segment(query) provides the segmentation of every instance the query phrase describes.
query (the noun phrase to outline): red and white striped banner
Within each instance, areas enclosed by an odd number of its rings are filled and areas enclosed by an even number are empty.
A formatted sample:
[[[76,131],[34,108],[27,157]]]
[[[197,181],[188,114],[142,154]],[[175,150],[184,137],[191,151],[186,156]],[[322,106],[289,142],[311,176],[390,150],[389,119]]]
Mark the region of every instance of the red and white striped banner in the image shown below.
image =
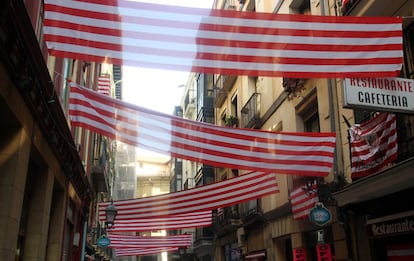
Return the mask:
[[[207,211],[193,212],[184,214],[176,215],[171,215],[164,217],[157,217],[123,220],[114,219],[114,225],[107,229],[110,233],[117,232],[141,232],[145,231],[166,230],[176,230],[186,228],[191,228],[206,227],[212,225],[212,210]],[[103,223],[105,220],[105,216],[100,216],[100,219]]]
[[[118,211],[116,220],[126,220],[124,221],[139,219],[182,214],[216,209],[220,207],[224,207],[259,198],[279,192],[275,174],[269,173],[250,173],[222,181],[190,189],[156,196],[126,200],[119,200],[113,202]],[[101,220],[105,218],[105,208],[111,203],[107,202],[99,203],[99,215]]]
[[[193,239],[191,234],[187,234],[166,236],[140,236],[120,234],[110,233],[107,235],[110,239],[111,243],[109,247],[114,249],[116,257],[127,256],[132,256],[151,255],[160,253],[165,252],[171,252],[178,251],[179,248],[187,248],[192,245]]]
[[[399,244],[388,244],[386,247],[388,261],[410,261],[414,260],[414,244],[412,243],[404,243],[406,242]]]
[[[327,176],[332,169],[335,145],[335,133],[285,133],[248,129],[238,129],[189,120],[153,111],[124,102],[98,93],[70,82],[69,114],[72,126],[82,127],[116,140],[145,149],[175,157],[219,167],[255,171],[259,171],[308,176]]]
[[[163,248],[170,247],[188,247],[192,245],[193,238],[191,234],[187,234],[167,236],[140,236],[119,234],[109,233],[108,236],[111,242],[109,246],[111,248],[155,248],[159,247]]]
[[[319,200],[316,181],[311,184],[302,186],[301,186],[293,190],[290,194],[290,198],[292,210],[293,218],[297,220],[300,219],[308,218],[310,211],[315,205]]]
[[[339,77],[343,78],[374,77],[389,77],[399,75],[403,62],[402,37],[402,17],[371,17],[321,16],[248,12],[181,7],[122,0],[105,1],[87,0],[70,1],[66,0],[45,0],[44,37],[51,55],[91,61],[143,67],[218,74],[276,76],[303,78],[324,78]]]
[[[110,81],[110,76],[106,74],[105,74],[98,76],[98,80],[97,89],[98,93],[100,93],[104,95],[110,96],[110,90],[111,86]]]
[[[134,256],[138,256],[153,255],[165,252],[175,252],[179,250],[179,248],[177,247],[166,247],[146,248],[139,248],[133,247],[135,248],[115,248],[115,256],[117,257]]]
[[[357,178],[366,176],[377,172],[393,161],[397,159],[398,153],[398,147],[396,121],[396,114],[381,113],[377,113],[374,117],[366,122],[352,126],[349,130],[350,134],[351,144],[352,168],[352,178]]]

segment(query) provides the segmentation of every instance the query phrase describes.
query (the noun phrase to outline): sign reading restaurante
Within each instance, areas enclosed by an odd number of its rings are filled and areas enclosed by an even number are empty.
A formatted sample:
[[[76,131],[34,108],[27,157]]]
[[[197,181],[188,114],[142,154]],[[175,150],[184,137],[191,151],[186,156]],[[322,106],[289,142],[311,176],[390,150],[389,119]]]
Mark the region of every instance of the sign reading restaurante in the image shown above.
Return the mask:
[[[414,113],[414,80],[402,78],[362,78],[358,79],[352,78],[348,78],[344,80],[343,89],[344,107],[351,108],[358,108],[394,112]]]

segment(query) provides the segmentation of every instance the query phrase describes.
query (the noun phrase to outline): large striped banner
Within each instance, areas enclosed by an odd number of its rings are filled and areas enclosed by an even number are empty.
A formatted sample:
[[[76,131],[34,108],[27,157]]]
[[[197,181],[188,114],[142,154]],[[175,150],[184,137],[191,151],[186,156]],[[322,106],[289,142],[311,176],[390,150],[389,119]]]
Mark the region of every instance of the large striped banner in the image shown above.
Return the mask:
[[[192,245],[193,238],[191,234],[176,235],[168,236],[140,236],[119,234],[109,233],[108,236],[111,242],[109,246],[111,248],[155,248],[160,247],[164,248],[169,247],[188,247]]]
[[[158,217],[182,214],[210,210],[228,206],[255,199],[279,192],[275,174],[269,173],[251,173],[218,182],[186,190],[149,197],[125,200],[119,200],[113,202],[118,211],[116,219],[125,221],[146,218]],[[99,216],[101,220],[105,220],[105,208],[111,203],[107,202],[103,202],[99,204]]]
[[[327,176],[332,169],[335,145],[335,133],[318,133],[282,132],[284,133],[249,129],[243,129],[227,127],[189,120],[157,112],[133,105],[98,93],[70,82],[69,112],[71,125],[85,128],[110,138],[115,139],[134,146],[175,157],[219,167],[255,171],[259,171],[308,176]]]
[[[165,252],[175,252],[179,250],[179,248],[177,247],[165,247],[145,248],[139,248],[136,247],[132,248],[115,248],[115,257],[138,256],[153,255]]]
[[[324,16],[246,12],[231,10],[215,10],[172,6],[124,0],[101,1],[91,0],[45,0],[44,35],[49,51],[52,55],[90,61],[137,66],[142,67],[218,74],[275,76],[309,78],[347,77],[351,78],[368,77],[387,77],[399,75],[403,62],[402,39],[402,17],[370,17]]]
[[[172,215],[160,217],[142,218],[137,219],[121,220],[116,219],[114,222],[114,225],[107,229],[108,231],[115,232],[141,232],[145,231],[166,230],[175,230],[187,228],[191,228],[206,227],[212,225],[212,210],[206,211],[200,211],[177,215]],[[100,219],[103,223],[105,221],[105,217],[100,215]]]

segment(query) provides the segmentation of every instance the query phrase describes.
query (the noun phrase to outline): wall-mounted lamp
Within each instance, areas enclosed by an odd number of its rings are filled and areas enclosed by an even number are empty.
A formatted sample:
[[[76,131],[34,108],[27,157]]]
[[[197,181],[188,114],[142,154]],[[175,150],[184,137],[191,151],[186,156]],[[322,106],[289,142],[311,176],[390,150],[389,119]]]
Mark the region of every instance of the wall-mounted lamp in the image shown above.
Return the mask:
[[[113,203],[112,201],[107,207],[105,210],[106,218],[105,226],[108,228],[111,228],[114,224],[115,219],[117,214],[117,209]]]

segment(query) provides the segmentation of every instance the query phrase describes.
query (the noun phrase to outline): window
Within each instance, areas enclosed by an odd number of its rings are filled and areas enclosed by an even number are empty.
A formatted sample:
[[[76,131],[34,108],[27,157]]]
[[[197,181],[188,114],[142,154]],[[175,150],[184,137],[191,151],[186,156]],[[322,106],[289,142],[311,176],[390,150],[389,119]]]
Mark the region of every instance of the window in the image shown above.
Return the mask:
[[[317,109],[317,106],[315,106],[316,108],[312,108],[310,112],[311,112],[311,115],[307,115],[307,116],[304,120],[305,132],[320,132],[319,119],[319,115]]]
[[[310,93],[310,94],[305,97],[302,102],[301,102],[296,106],[296,110],[297,114],[301,117],[303,124],[303,131],[308,132],[320,132],[319,116],[318,107],[316,88],[314,88]]]
[[[318,107],[318,103],[316,87],[310,91],[310,92],[296,107],[296,112],[298,116],[302,119],[303,125],[303,132],[320,132],[319,114]],[[306,180],[301,176],[292,176],[291,180],[288,180],[288,186],[290,190],[296,187],[301,185]],[[300,126],[297,127],[300,128]]]
[[[310,1],[311,0],[293,0],[290,5],[289,7],[291,8],[294,13],[305,14],[309,14],[311,13],[310,6],[311,8]]]
[[[412,62],[414,59],[414,22],[410,24],[404,29],[404,68],[403,68],[405,76],[412,79],[414,78],[414,65]]]

